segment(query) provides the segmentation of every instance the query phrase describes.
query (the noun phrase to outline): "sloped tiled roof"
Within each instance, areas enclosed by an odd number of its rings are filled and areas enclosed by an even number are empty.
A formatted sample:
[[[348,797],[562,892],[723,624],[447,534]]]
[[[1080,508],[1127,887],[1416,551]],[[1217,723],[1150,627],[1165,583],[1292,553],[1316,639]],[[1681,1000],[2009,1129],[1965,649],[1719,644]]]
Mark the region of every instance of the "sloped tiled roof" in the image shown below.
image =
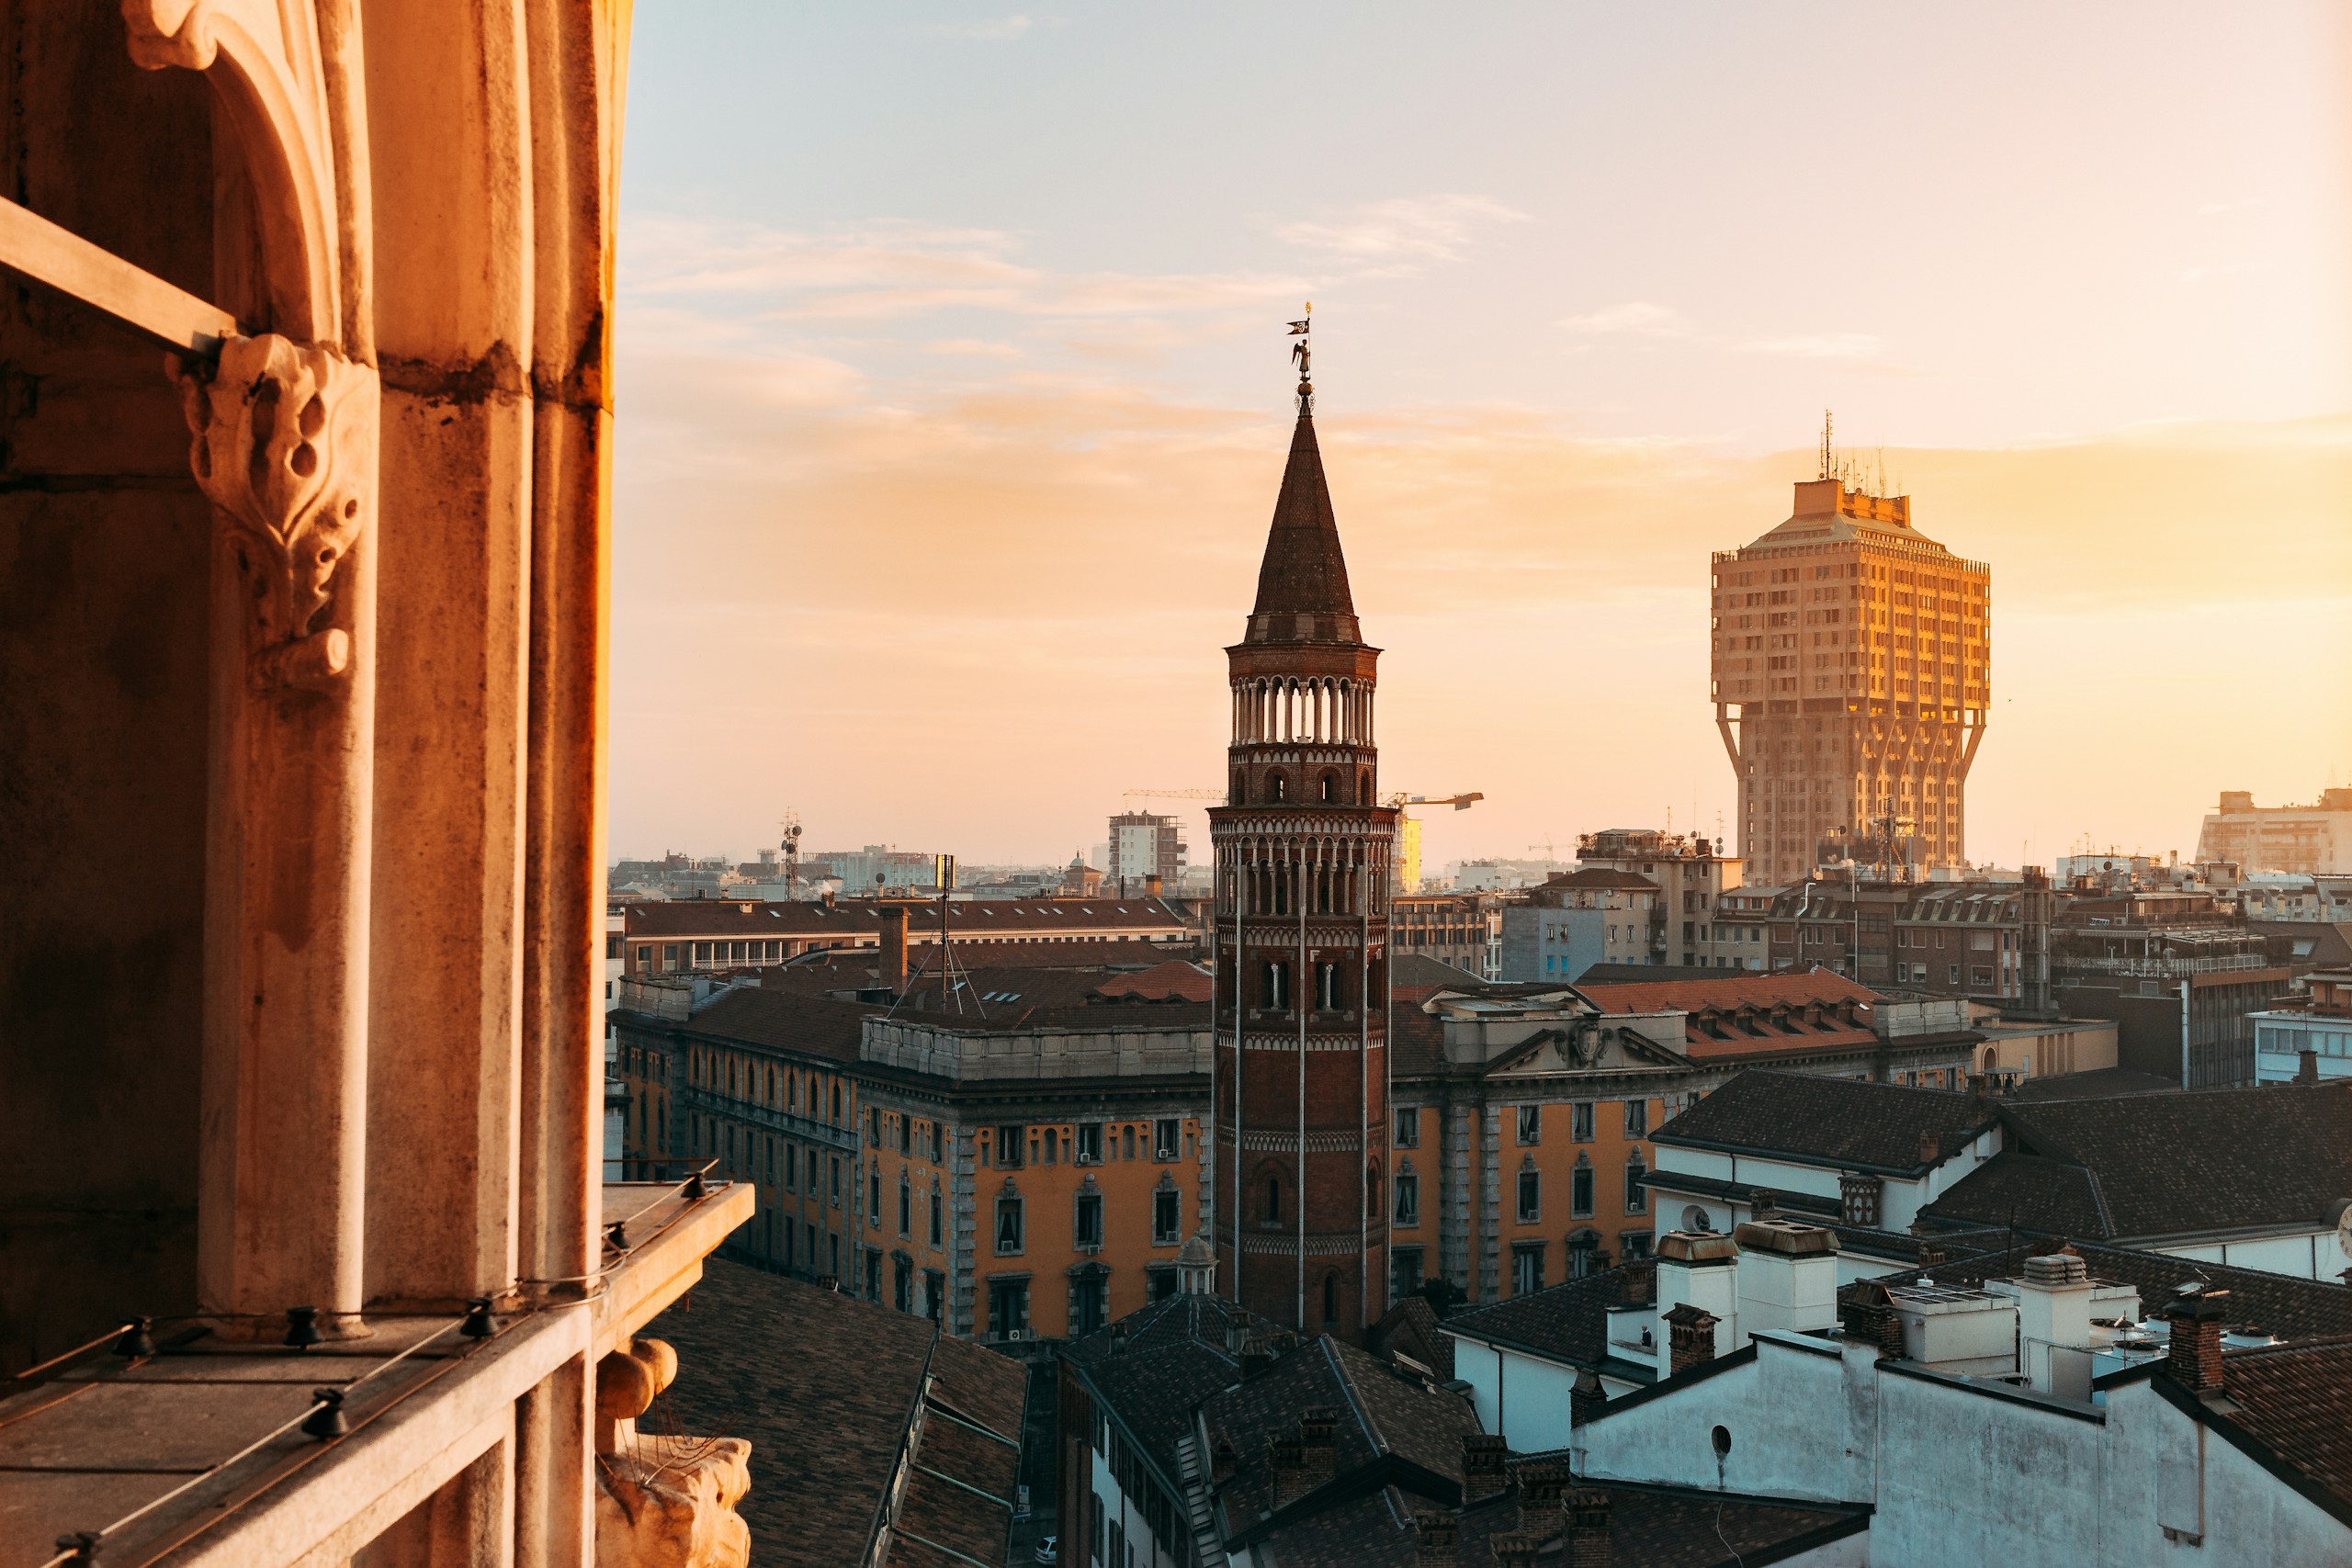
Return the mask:
[[[1097,1332],[1071,1341],[1060,1351],[1063,1359],[1076,1364],[1080,1373],[1167,1477],[1179,1474],[1176,1442],[1189,1428],[1193,1411],[1204,1399],[1240,1380],[1239,1362],[1227,1348],[1228,1327],[1238,1325],[1245,1334],[1272,1336],[1279,1327],[1233,1303],[1213,1296],[1181,1294],[1142,1309]]]
[[[727,992],[681,1023],[655,1020],[656,1025],[844,1062],[858,1060],[863,1020],[886,1010],[887,1004],[847,1002],[826,998],[776,992],[758,987],[741,987]]]
[[[1176,1000],[1206,1003],[1214,997],[1214,979],[1209,970],[1197,963],[1172,959],[1140,972],[1118,975],[1101,980],[1091,987],[1091,995],[1108,1000],[1131,1000],[1151,1002]]]
[[[2072,1163],[2004,1150],[1963,1178],[1922,1212],[1930,1219],[2014,1226],[2031,1233],[2071,1238],[2111,1239],[2118,1234],[2095,1172]]]
[[[1713,1568],[1774,1562],[1866,1529],[1871,1512],[1862,1506],[1794,1503],[1690,1488],[1577,1479],[1577,1489],[1606,1492],[1610,1501],[1610,1538],[1614,1562],[1623,1568]],[[1537,1562],[1561,1564],[1558,1514],[1549,1509],[1540,1520],[1522,1519],[1517,1477],[1529,1461],[1514,1463],[1514,1484],[1496,1498],[1464,1511],[1457,1544],[1459,1562],[1483,1564],[1494,1561],[1491,1541],[1496,1535],[1529,1527],[1547,1539]]]
[[[2352,1337],[2300,1346],[2243,1348],[2224,1352],[2223,1373],[2228,1423],[2252,1436],[2275,1457],[2334,1499],[2339,1519],[2352,1510]]]
[[[2319,1084],[2004,1105],[2005,1150],[2041,1159],[1993,1174],[1996,1159],[1941,1195],[1931,1213],[2004,1224],[2008,1201],[2021,1201],[2026,1182],[2038,1174],[2052,1183],[2080,1183],[2064,1167],[2090,1173],[2110,1228],[2104,1234],[2120,1238],[2148,1238],[2267,1226],[2333,1224],[2332,1204],[2352,1196],[2352,1079]]]
[[[2104,1099],[2121,1095],[2180,1091],[2181,1086],[2177,1080],[2121,1067],[2108,1067],[2026,1079],[2004,1097],[2012,1103],[2063,1100]]]
[[[1502,1344],[1569,1364],[1596,1368],[1608,1357],[1607,1315],[1610,1309],[1656,1301],[1654,1265],[1639,1262],[1454,1314],[1442,1324],[1442,1332]]]
[[[1781,1156],[1808,1163],[1867,1168],[1888,1174],[1916,1175],[1928,1167],[1921,1156],[1923,1135],[1934,1134],[1947,1156],[1996,1121],[1992,1104],[1962,1093],[1795,1073],[1745,1071],[1654,1133],[1656,1142]]]
[[[929,1372],[936,1378],[918,1462],[933,1474],[915,1473],[900,1508],[905,1531],[986,1562],[1002,1562],[1010,1524],[1028,1374],[1020,1364],[983,1348],[940,1337],[931,1321],[713,1258],[694,1290],[644,1330],[679,1350],[678,1379],[640,1425],[647,1430],[748,1438],[752,1485],[737,1510],[750,1526],[757,1563],[822,1568],[862,1560]],[[891,1562],[926,1564],[956,1559],[907,1543],[893,1549]]]

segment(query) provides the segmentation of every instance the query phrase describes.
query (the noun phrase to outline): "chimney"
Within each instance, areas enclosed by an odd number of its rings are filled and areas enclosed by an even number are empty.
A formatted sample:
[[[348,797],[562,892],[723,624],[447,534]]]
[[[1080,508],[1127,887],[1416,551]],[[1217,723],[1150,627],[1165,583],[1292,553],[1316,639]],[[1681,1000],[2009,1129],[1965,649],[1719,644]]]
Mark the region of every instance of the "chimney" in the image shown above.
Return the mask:
[[[1572,1425],[1581,1425],[1600,1415],[1606,1405],[1606,1392],[1595,1371],[1587,1367],[1579,1371],[1571,1390],[1569,1400]]]
[[[1231,1482],[1238,1470],[1238,1454],[1228,1436],[1220,1428],[1212,1450],[1211,1462],[1211,1476],[1213,1487],[1221,1488]]]
[[[835,908],[837,897],[836,890],[831,888],[827,888],[820,894],[820,902],[825,908],[830,910]]]
[[[1520,1529],[1538,1539],[1547,1537],[1555,1527],[1563,1495],[1573,1477],[1568,1465],[1557,1460],[1523,1461],[1518,1468]]]
[[[2319,1084],[2318,1055],[2316,1050],[2312,1048],[2304,1048],[2298,1053],[2298,1065],[2293,1082],[2298,1085],[2313,1086]]]
[[[2222,1319],[2229,1292],[2188,1284],[2164,1312],[2170,1324],[2170,1341],[2165,1371],[2174,1381],[2194,1393],[2219,1392],[2224,1383],[2222,1345]]]
[[[1146,875],[1144,882],[1145,895],[1148,899],[1157,900],[1162,897],[1163,883],[1161,877],[1156,874]]]
[[[2019,1369],[2036,1391],[2087,1401],[2090,1396],[2087,1358],[2061,1357],[2061,1350],[2087,1351],[2092,1342],[2091,1315],[2094,1288],[2085,1261],[2069,1247],[2053,1253],[2027,1258],[2017,1283],[2019,1342],[2026,1363]]]
[[[1883,1180],[1874,1175],[1849,1173],[1839,1177],[1841,1216],[1846,1224],[1876,1228],[1881,1224]]]
[[[1336,1472],[1336,1413],[1329,1407],[1311,1407],[1300,1413],[1298,1428],[1304,1466],[1303,1491],[1311,1492],[1331,1480]]]
[[[1663,1314],[1669,1330],[1669,1376],[1678,1376],[1687,1371],[1713,1360],[1715,1355],[1714,1331],[1718,1318],[1686,1301]]]
[[[1503,1490],[1508,1450],[1505,1438],[1500,1434],[1464,1433],[1462,1439],[1462,1484],[1464,1507],[1471,1506],[1493,1497]]]
[[[877,983],[896,995],[903,992],[907,985],[909,913],[905,906],[892,905],[881,908],[880,966]]]
[[[1918,1156],[1921,1165],[1933,1166],[1942,1159],[1941,1135],[1934,1131],[1924,1130],[1919,1134]]]
[[[1431,1510],[1417,1510],[1414,1517],[1417,1535],[1415,1568],[1455,1568],[1458,1562],[1458,1517],[1453,1513]]]
[[[1264,1371],[1271,1366],[1273,1357],[1269,1342],[1261,1337],[1252,1337],[1244,1341],[1239,1356],[1241,1375],[1245,1382],[1253,1379]]]
[[[1608,1492],[1592,1488],[1579,1488],[1565,1494],[1561,1506],[1563,1535],[1562,1568],[1612,1568],[1615,1562],[1611,1527],[1611,1497]]]
[[[1757,1187],[1750,1190],[1749,1198],[1752,1220],[1762,1221],[1773,1218],[1778,1214],[1777,1194],[1774,1190],[1763,1187]]]
[[[1272,1436],[1268,1441],[1268,1466],[1273,1477],[1273,1507],[1278,1510],[1301,1496],[1304,1490],[1304,1455],[1300,1438],[1295,1432]]]
[[[1496,1568],[1535,1568],[1536,1559],[1544,1538],[1542,1534],[1523,1529],[1492,1534],[1489,1539],[1489,1549]]]

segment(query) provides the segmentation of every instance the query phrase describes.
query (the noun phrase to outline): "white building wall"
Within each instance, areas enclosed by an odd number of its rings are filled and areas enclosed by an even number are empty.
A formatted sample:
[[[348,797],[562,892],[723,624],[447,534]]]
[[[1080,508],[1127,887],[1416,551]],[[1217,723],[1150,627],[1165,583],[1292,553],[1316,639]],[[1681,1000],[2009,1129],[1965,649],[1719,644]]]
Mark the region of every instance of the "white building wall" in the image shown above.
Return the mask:
[[[1816,1340],[1802,1348],[1776,1335],[1757,1340],[1755,1359],[1723,1371],[1657,1399],[1618,1409],[1576,1433],[1584,1454],[1581,1470],[1591,1476],[1826,1501],[1855,1500],[1857,1478],[1849,1473],[1846,1452],[1859,1446],[1846,1434],[1848,1404],[1840,1348]],[[1719,1457],[1713,1433],[1720,1426],[1730,1444]]]
[[[2337,1280],[2352,1263],[2352,1254],[2342,1242],[2343,1233],[2332,1228],[2316,1228],[2307,1233],[2189,1245],[2160,1246],[2150,1248],[2180,1258],[2317,1280]]]
[[[1455,1375],[1469,1383],[1481,1430],[1502,1433],[1513,1451],[1531,1452],[1566,1447],[1571,1441],[1571,1393],[1577,1373],[1571,1368],[1472,1340],[1456,1339]]]

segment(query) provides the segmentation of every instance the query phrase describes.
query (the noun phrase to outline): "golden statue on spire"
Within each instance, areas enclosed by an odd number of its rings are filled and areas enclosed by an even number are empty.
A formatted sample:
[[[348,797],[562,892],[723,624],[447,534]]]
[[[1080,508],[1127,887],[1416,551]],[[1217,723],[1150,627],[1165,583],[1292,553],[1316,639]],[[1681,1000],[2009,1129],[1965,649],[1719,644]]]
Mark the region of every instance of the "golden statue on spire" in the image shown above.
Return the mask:
[[[1303,318],[1289,323],[1289,335],[1299,340],[1292,344],[1292,357],[1298,367],[1299,380],[1297,391],[1299,410],[1302,415],[1311,414],[1313,389],[1310,378],[1311,359],[1311,300],[1305,305]]]

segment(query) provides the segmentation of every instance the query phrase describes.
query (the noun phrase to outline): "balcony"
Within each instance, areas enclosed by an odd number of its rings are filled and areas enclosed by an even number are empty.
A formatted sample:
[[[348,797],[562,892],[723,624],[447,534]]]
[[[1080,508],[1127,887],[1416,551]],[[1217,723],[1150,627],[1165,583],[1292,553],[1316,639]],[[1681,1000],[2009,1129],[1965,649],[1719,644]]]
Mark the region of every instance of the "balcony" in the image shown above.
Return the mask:
[[[589,1295],[505,1311],[369,1317],[368,1337],[326,1340],[303,1348],[236,1338],[193,1323],[157,1322],[147,1345],[126,1345],[111,1335],[13,1382],[0,1401],[0,1568],[40,1568],[98,1560],[109,1564],[236,1565],[345,1559],[399,1523],[453,1480],[469,1483],[495,1519],[515,1508],[516,1467],[526,1461],[535,1393],[570,1366],[594,1367],[697,1281],[703,1257],[754,1212],[753,1190],[742,1184],[609,1183],[601,1188],[607,1246]],[[95,1558],[74,1555],[74,1537],[91,1534]]]
[[[2061,976],[2072,975],[2104,975],[2144,978],[2178,978],[2199,975],[2263,970],[2274,967],[2276,962],[2265,954],[2243,953],[2191,957],[2182,956],[2074,957],[2061,955],[2052,957],[2052,972]]]

